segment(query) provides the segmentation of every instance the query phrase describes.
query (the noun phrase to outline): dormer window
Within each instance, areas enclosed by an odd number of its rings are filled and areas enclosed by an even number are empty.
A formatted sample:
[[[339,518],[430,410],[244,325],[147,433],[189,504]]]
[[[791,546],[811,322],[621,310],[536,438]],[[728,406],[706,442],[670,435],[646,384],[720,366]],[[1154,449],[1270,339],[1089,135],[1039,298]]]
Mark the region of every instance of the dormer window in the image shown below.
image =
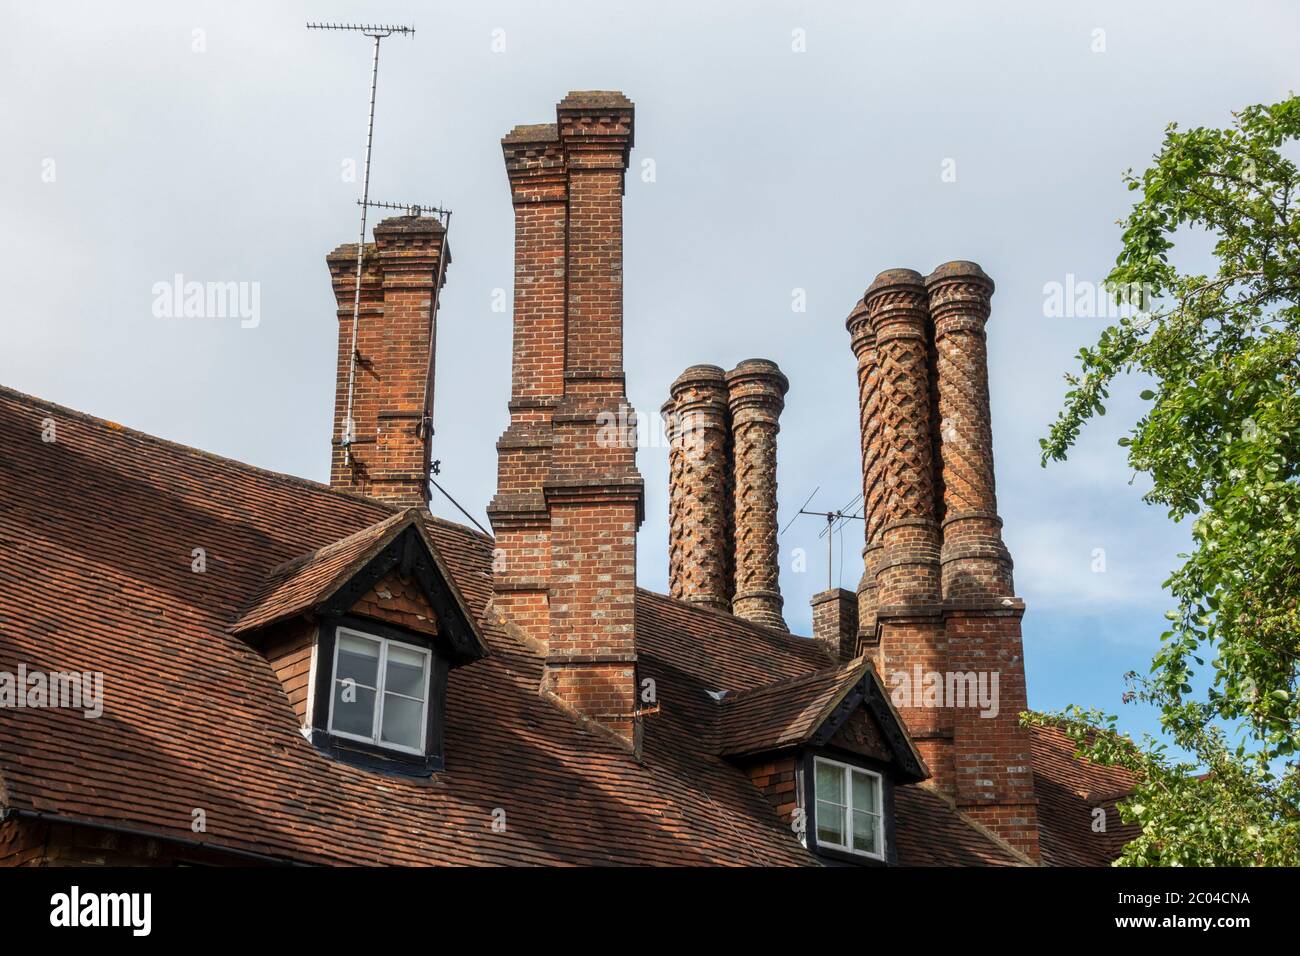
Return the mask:
[[[314,745],[335,758],[374,769],[404,774],[424,775],[443,768],[443,723],[449,662],[435,638],[370,619],[345,614],[334,621],[321,621],[317,637],[309,735]]]
[[[429,649],[340,626],[337,630],[332,673],[333,683],[328,728],[332,735],[406,753],[423,755],[425,750],[432,654]]]
[[[273,568],[230,629],[263,651],[280,680],[306,739],[330,757],[378,771],[426,777],[445,769],[443,731],[449,670],[486,657],[489,649],[474,617],[424,527],[428,512],[414,507]]]
[[[815,831],[819,847],[879,860],[884,858],[883,780],[879,773],[817,756],[814,760],[815,792]]]

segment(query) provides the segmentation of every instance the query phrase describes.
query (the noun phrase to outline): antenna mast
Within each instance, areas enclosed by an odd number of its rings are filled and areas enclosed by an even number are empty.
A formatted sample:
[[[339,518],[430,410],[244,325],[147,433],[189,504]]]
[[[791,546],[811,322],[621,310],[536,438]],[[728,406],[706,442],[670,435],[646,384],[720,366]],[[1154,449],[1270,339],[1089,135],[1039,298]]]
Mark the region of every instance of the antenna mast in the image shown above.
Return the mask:
[[[364,252],[368,209],[371,205],[368,195],[378,66],[381,39],[395,34],[414,36],[414,26],[366,24],[322,23],[308,22],[307,29],[358,32],[373,39],[373,52],[363,179],[363,192],[359,204],[361,209],[353,308],[347,401],[341,441],[345,456],[345,464],[350,463],[350,447],[354,438],[353,405],[357,359],[357,341]]]
[[[796,513],[796,518],[800,515],[818,516],[826,519],[826,525],[818,536],[825,537],[828,543],[828,552],[827,585],[829,591],[833,586],[833,544],[835,532],[840,530],[848,520],[864,520],[862,513],[849,513],[849,509],[854,507],[863,495],[858,494],[842,508],[827,512],[823,512],[807,510],[807,504],[811,502],[812,495]],[[793,517],[786,527],[793,523]]]

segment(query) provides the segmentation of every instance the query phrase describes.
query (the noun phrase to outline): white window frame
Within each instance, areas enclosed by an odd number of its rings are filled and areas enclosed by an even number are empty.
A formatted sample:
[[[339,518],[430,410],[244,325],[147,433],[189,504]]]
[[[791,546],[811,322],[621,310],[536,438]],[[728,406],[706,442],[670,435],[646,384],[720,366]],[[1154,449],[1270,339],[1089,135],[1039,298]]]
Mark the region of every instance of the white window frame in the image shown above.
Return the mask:
[[[329,714],[327,728],[330,735],[345,739],[357,741],[381,748],[406,753],[424,755],[427,743],[429,703],[432,672],[432,655],[429,649],[421,646],[346,627],[337,627],[335,631],[329,688]],[[339,683],[337,667],[340,647],[344,636],[352,636],[380,644],[375,690],[376,696],[372,725],[372,735],[367,737],[336,729],[334,723],[335,686]],[[392,645],[421,654],[424,659],[425,684],[420,723],[420,746],[415,748],[381,740],[388,649]]]
[[[813,777],[811,790],[813,826],[812,830],[818,846],[862,857],[883,861],[885,857],[886,841],[886,826],[884,807],[884,778],[878,772],[820,756],[814,756],[812,772]],[[845,809],[844,834],[848,846],[822,840],[817,834],[817,767],[820,763],[839,769],[841,773],[843,805]],[[878,820],[879,852],[875,853],[852,848],[853,816],[854,811],[875,814]],[[852,802],[852,791],[851,780],[854,772],[876,778],[877,807],[873,808],[855,808]]]

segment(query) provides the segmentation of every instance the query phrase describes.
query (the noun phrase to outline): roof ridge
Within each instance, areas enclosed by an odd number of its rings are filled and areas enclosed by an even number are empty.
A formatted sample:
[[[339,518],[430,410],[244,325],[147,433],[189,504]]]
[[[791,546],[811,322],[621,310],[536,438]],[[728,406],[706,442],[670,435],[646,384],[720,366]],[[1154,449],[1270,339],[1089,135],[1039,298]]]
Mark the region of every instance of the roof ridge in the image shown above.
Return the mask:
[[[769,636],[783,640],[799,646],[816,648],[812,637],[798,634],[744,618],[731,613],[700,605],[646,588],[638,586],[638,591],[647,595],[691,612],[713,617],[723,621],[734,623],[746,628],[751,628]]]
[[[758,693],[783,688],[832,676],[843,680],[855,671],[866,672],[870,667],[869,657],[861,656],[848,662],[819,669],[803,674],[786,677],[752,687],[728,693],[718,701],[724,704],[748,699]]]
[[[316,559],[325,557],[364,535],[372,534],[381,526],[399,523],[408,516],[405,511],[397,512],[347,535],[333,540],[313,550],[295,556],[273,567],[266,573],[265,578],[270,579],[297,569]]]
[[[361,503],[370,504],[380,509],[391,512],[390,517],[408,510],[380,499],[336,488],[326,483],[292,474],[258,466],[242,460],[169,439],[46,399],[0,384],[0,398],[8,397],[18,402],[42,407],[90,424],[95,424],[160,447],[223,465],[230,465],[240,470],[288,484],[307,488]],[[494,542],[493,536],[426,511],[427,520],[458,530],[467,532],[487,542]]]
[[[0,384],[0,398],[9,397],[19,402],[39,406],[87,423],[103,426],[118,433],[194,457],[220,464],[231,465],[238,469],[280,481],[375,506],[389,511],[396,506],[375,498],[335,488],[326,483],[262,467],[224,455],[162,437],[89,413]]]

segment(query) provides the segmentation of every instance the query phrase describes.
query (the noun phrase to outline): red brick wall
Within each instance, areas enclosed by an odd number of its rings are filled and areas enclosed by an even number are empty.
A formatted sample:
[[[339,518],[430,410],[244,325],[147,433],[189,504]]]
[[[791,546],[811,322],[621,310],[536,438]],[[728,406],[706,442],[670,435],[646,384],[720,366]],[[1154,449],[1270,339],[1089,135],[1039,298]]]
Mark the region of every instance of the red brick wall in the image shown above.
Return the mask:
[[[858,628],[858,611],[857,596],[847,590],[835,588],[817,594],[811,600],[813,615],[813,636],[826,650],[828,657],[837,661],[847,661],[856,656]]]
[[[795,811],[799,808],[800,802],[796,767],[798,762],[794,756],[787,756],[747,766],[745,770],[751,781],[769,801],[779,819],[787,825],[793,824]]]

